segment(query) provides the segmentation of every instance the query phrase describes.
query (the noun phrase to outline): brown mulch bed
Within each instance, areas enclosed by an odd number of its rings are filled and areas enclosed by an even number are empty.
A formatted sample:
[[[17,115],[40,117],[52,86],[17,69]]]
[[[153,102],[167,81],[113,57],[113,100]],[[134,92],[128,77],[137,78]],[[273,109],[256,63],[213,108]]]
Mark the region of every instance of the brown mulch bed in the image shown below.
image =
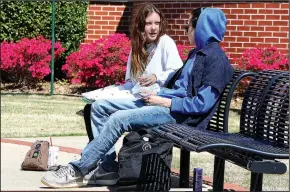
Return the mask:
[[[4,83],[6,84],[1,83],[1,92],[6,93],[20,93],[39,94],[50,94],[51,88],[50,82],[43,82],[38,84],[38,85],[34,87],[20,86],[14,86],[13,84],[9,83]],[[76,85],[72,84],[55,82],[54,85],[54,94],[61,95],[70,95],[81,96],[81,93],[93,90],[93,88],[88,88],[83,85]]]

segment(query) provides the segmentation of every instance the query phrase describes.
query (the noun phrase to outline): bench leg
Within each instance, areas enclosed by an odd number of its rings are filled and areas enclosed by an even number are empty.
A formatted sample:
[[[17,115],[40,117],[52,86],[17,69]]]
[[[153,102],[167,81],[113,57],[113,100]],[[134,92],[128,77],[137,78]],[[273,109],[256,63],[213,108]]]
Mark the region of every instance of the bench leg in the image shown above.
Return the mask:
[[[180,159],[180,174],[179,187],[182,188],[189,188],[189,172],[190,166],[189,168],[190,162],[190,152],[186,150],[182,149],[181,148]]]
[[[223,191],[224,189],[224,176],[225,164],[225,160],[216,156],[215,155],[214,164],[214,169],[213,186],[213,191]]]
[[[255,173],[251,172],[251,179],[250,190],[251,192],[254,191],[262,191],[263,175],[262,173]]]
[[[89,142],[93,140],[94,139],[91,126],[91,120],[90,116],[91,110],[91,104],[86,104],[84,108],[84,120],[87,133],[89,140]]]

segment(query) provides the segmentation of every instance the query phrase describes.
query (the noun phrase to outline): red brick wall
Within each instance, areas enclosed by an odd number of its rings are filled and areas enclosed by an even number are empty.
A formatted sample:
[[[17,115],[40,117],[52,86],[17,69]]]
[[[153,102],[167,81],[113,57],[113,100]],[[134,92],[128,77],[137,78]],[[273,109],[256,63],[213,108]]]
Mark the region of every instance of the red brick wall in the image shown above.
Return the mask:
[[[286,0],[285,3],[226,3],[222,4],[218,3],[207,3],[179,2],[162,2],[154,1],[153,3],[163,11],[168,22],[168,34],[178,43],[188,45],[188,39],[183,29],[186,22],[192,9],[202,6],[219,8],[223,10],[228,20],[227,30],[225,38],[222,44],[230,54],[232,59],[234,57],[239,57],[246,48],[250,48],[256,45],[270,46],[274,46],[280,49],[283,53],[288,54],[289,32],[289,4]],[[119,3],[104,4],[97,3],[91,3],[88,9],[89,20],[87,37],[84,42],[90,42],[94,40],[108,35],[115,32],[128,32],[131,12],[140,2],[129,3],[125,4]],[[122,11],[127,7],[124,13]]]
[[[130,18],[132,10],[133,4],[131,3],[109,3],[91,2],[88,8],[87,12],[88,18],[87,33],[85,38],[84,43],[88,43],[100,38],[105,37],[116,32],[129,34],[128,31],[130,23]]]

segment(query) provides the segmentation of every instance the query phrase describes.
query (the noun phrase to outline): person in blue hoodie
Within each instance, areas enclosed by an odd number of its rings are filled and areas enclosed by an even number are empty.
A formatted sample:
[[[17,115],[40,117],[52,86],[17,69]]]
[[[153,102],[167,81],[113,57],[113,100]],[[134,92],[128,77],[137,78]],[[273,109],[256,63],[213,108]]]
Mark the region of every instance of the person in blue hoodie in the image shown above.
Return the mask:
[[[171,123],[185,123],[193,126],[199,129],[205,129],[217,106],[220,96],[228,82],[232,79],[233,69],[227,57],[221,48],[219,43],[224,37],[226,29],[226,18],[224,14],[220,9],[212,8],[199,8],[192,11],[186,29],[190,43],[196,46],[189,54],[188,58],[185,64],[171,79],[168,88],[163,88],[157,93],[144,93],[142,99],[122,100],[100,100],[92,105],[91,117],[95,120],[93,120],[92,126],[102,126],[102,131],[99,136],[86,145],[82,152],[80,160],[70,162],[67,166],[63,166],[57,171],[53,173],[49,173],[42,178],[42,183],[53,188],[79,187],[87,184],[91,180],[95,181],[98,179],[95,173],[98,168],[98,164],[104,157],[107,152],[111,149],[122,134],[127,131],[135,130],[141,128],[150,128],[164,124]]]

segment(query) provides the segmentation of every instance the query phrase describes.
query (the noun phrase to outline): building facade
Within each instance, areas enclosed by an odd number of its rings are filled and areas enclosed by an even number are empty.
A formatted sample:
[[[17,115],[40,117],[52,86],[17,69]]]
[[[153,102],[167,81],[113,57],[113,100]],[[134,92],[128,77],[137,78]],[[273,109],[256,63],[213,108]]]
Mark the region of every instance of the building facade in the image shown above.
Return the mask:
[[[277,48],[284,54],[288,54],[289,34],[289,1],[257,2],[249,2],[233,1],[230,3],[221,3],[217,1],[207,2],[205,3],[196,1],[150,1],[163,11],[168,22],[168,34],[179,44],[188,45],[188,39],[184,29],[189,16],[192,9],[200,7],[210,7],[219,8],[223,10],[228,20],[226,36],[221,44],[230,55],[231,58],[236,58],[240,56],[245,49],[254,47],[257,45],[265,47],[273,46]],[[125,33],[129,36],[129,27],[132,14],[136,7],[142,3],[141,1],[132,1],[122,2],[107,1],[101,2],[91,1],[88,10],[88,21],[86,38],[84,39],[84,43],[88,43],[100,38],[116,33]]]

